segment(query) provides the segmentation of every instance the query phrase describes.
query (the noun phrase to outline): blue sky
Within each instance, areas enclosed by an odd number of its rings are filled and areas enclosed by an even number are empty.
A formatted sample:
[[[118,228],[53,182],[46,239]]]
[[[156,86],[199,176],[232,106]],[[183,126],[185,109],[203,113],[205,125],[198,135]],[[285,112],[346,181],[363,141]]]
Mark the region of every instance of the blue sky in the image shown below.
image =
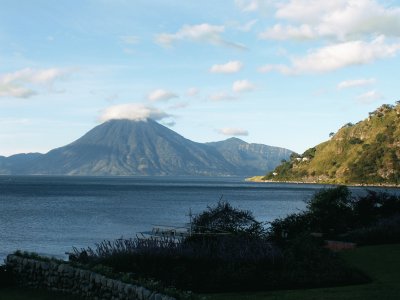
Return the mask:
[[[217,141],[236,136],[246,141],[284,147],[300,152],[328,139],[328,135],[348,122],[356,122],[367,117],[368,113],[384,103],[393,104],[398,98],[400,59],[400,1],[354,0],[319,1],[315,0],[254,0],[184,1],[162,0],[154,1],[96,0],[76,1],[24,0],[14,1],[0,0],[0,156],[24,152],[44,152],[70,143],[98,124],[112,118],[144,119],[150,116],[187,138],[199,142]]]

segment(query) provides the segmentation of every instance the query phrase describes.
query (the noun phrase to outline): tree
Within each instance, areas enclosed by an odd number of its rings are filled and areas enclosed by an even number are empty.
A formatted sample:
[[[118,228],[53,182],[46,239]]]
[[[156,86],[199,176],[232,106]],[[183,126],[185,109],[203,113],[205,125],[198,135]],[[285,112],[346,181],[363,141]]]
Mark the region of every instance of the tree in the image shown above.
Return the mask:
[[[310,158],[310,159],[315,157],[315,154],[317,150],[315,147],[313,147],[308,149],[303,153],[303,155],[301,156],[305,157]]]
[[[246,210],[242,210],[232,207],[228,202],[220,200],[215,207],[210,207],[205,211],[194,217],[192,221],[192,233],[209,233],[213,234],[218,233],[222,233],[243,234],[247,235],[260,236],[264,234],[265,230],[262,225],[262,223],[256,220],[250,211]]]
[[[351,224],[352,220],[351,197],[351,191],[345,186],[340,186],[330,189],[323,189],[318,192],[308,201],[307,206],[309,213],[312,217],[313,228],[327,234],[335,234],[345,232]]]
[[[330,132],[329,135],[330,138],[334,136],[336,134],[334,132]]]

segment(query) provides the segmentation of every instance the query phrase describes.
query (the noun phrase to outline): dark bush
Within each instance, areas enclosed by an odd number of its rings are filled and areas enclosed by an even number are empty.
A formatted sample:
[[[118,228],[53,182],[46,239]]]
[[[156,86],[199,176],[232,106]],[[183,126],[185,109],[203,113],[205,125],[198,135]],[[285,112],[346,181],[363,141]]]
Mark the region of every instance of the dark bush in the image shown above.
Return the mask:
[[[127,273],[133,278],[160,281],[163,287],[173,286],[180,289],[198,292],[210,292],[263,290],[283,288],[329,286],[329,285],[362,282],[365,278],[345,266],[339,259],[322,247],[321,242],[311,238],[309,233],[316,228],[315,221],[319,219],[312,214],[326,213],[325,209],[337,209],[340,213],[344,202],[347,210],[348,196],[346,189],[339,188],[334,191],[326,191],[318,193],[309,204],[309,209],[313,211],[293,215],[272,222],[270,230],[266,232],[261,223],[257,222],[250,212],[236,209],[225,202],[220,202],[194,218],[192,226],[193,235],[181,241],[162,239],[143,239],[117,240],[113,242],[105,241],[97,245],[95,249],[75,249],[75,253],[70,257],[71,261],[85,263],[102,270]],[[340,202],[334,202],[335,197],[339,197]]]
[[[11,270],[5,265],[0,265],[0,287],[9,287],[13,285],[14,284],[13,277]]]
[[[270,223],[270,226],[268,230],[268,238],[271,240],[280,244],[283,242],[294,238],[300,234],[305,233],[311,233],[312,229],[311,224],[311,220],[312,216],[306,212],[302,212],[304,213],[291,214],[284,218],[275,219],[274,221]]]
[[[368,191],[366,196],[360,197],[354,200],[352,205],[354,216],[356,220],[356,225],[360,227],[366,226],[369,224],[371,224],[377,220],[379,207],[381,205],[377,198],[377,193],[372,191]]]
[[[286,244],[283,256],[283,269],[281,273],[282,288],[299,288],[314,287],[331,286],[345,284],[366,282],[370,279],[362,273],[348,266],[334,253],[322,247],[322,241],[314,238],[307,234],[301,234],[291,240]]]
[[[207,235],[203,236],[196,236],[183,242],[176,243],[171,241],[144,240],[136,239],[100,243],[95,249],[75,250],[75,254],[71,255],[70,260],[80,262],[81,253],[86,252],[85,261],[94,266],[99,265],[112,267],[114,272],[126,272],[133,273],[134,277],[153,278],[160,281],[166,286],[174,286],[182,289],[200,292],[259,289],[265,286],[264,281],[270,277],[281,262],[281,252],[265,239],[239,235],[228,235],[216,236]]]
[[[307,208],[304,212],[289,215],[284,218],[278,219],[270,223],[270,227],[268,231],[269,238],[274,241],[281,243],[294,238],[300,234],[305,233],[322,233],[324,238],[341,238],[345,236],[348,241],[359,242],[363,244],[367,243],[368,239],[377,241],[373,243],[396,240],[395,235],[389,232],[383,232],[385,229],[389,231],[389,226],[396,233],[396,217],[390,218],[393,216],[400,215],[400,197],[386,193],[368,190],[365,195],[353,198],[348,188],[344,186],[339,186],[331,189],[324,189],[316,193],[307,203]],[[383,233],[379,239],[379,232]]]
[[[302,233],[321,233],[326,237],[331,237],[344,232],[351,228],[354,221],[352,210],[351,194],[347,187],[343,186],[339,186],[331,189],[323,189],[315,193],[307,203],[307,210],[300,213],[291,214],[284,218],[277,219],[270,223],[270,227],[268,231],[270,239],[279,242],[294,238]]]
[[[100,251],[86,250],[89,260],[95,268],[107,269],[112,268],[114,273],[123,272],[131,274],[135,279],[146,278],[152,278],[163,283],[163,287],[175,286],[180,289],[198,292],[214,292],[264,290],[283,288],[297,288],[327,286],[341,284],[365,282],[366,278],[343,264],[335,255],[322,247],[320,242],[311,238],[307,235],[301,235],[291,240],[280,249],[265,239],[239,235],[227,236],[205,236],[187,240],[174,246],[160,248],[160,244],[155,243],[147,248],[117,249],[113,243],[105,242]],[[100,257],[93,253],[109,253]],[[129,241],[129,245],[138,245]]]
[[[357,243],[359,245],[372,245],[381,244],[400,243],[400,215],[396,215],[387,218],[381,219],[374,224],[367,227],[359,228],[342,235],[340,238],[345,241],[349,241]]]
[[[358,144],[363,144],[363,142],[360,138],[354,137],[349,140],[349,144],[353,144],[351,145]]]
[[[380,219],[386,218],[396,214],[400,214],[400,197],[398,196],[371,190],[368,190],[366,195],[353,200],[352,207],[354,215],[355,221],[358,227],[362,227],[370,225],[376,222]]]
[[[351,193],[346,186],[340,186],[330,189],[323,189],[314,194],[314,195],[307,203],[308,214],[310,214],[311,230],[323,233],[327,236],[333,236],[339,233],[345,232],[352,227],[353,218],[351,206]]]
[[[203,233],[222,234],[226,233],[233,234],[240,234],[256,236],[261,236],[266,233],[262,223],[258,222],[250,211],[237,209],[233,207],[226,201],[219,201],[215,207],[208,207],[207,210],[194,217],[192,221],[192,231],[195,233]]]

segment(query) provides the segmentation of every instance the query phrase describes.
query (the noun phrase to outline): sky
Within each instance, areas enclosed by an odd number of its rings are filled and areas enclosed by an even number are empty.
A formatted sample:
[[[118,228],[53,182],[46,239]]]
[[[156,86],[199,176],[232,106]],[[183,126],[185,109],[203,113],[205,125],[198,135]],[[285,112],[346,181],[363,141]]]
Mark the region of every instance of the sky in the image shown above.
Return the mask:
[[[349,122],[357,122],[366,118],[369,113],[384,103],[393,104],[399,99],[400,49],[400,0],[338,0],[332,1],[310,0],[131,0],[0,0],[0,155],[7,156],[18,153],[45,152],[72,142],[94,127],[110,119],[144,120],[150,117],[187,138],[197,142],[219,141],[235,136],[247,142],[283,147],[300,153],[328,139],[330,134]]]

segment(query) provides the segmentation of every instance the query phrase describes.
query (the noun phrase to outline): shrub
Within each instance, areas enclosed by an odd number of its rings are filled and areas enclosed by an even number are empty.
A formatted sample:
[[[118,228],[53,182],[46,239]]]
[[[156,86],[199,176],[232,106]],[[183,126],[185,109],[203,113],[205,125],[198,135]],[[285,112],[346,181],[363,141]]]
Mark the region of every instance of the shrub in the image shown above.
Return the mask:
[[[208,207],[207,210],[194,217],[192,224],[192,232],[205,234],[203,233],[220,234],[218,233],[240,234],[256,236],[261,236],[266,233],[262,223],[258,222],[250,211],[244,210],[240,210],[231,206],[227,201],[219,201],[215,207]]]
[[[314,194],[314,196],[307,202],[307,207],[311,220],[311,226],[313,231],[321,232],[328,236],[332,236],[341,233],[346,232],[352,225],[351,193],[346,186],[339,186],[331,189],[323,189]]]
[[[270,223],[270,227],[268,231],[269,238],[274,241],[281,243],[294,238],[300,234],[316,232],[323,233],[324,237],[334,238],[343,237],[345,233],[350,232],[346,237],[349,241],[364,243],[369,239],[375,243],[387,241],[396,240],[394,234],[383,231],[389,229],[397,233],[395,218],[391,219],[392,216],[400,215],[400,196],[369,190],[368,189],[366,195],[352,198],[349,189],[344,186],[340,186],[330,189],[324,189],[314,194],[307,204],[307,209],[303,212],[289,215],[284,218],[278,219]],[[383,232],[379,239],[379,232]]]
[[[266,275],[271,276],[271,272],[280,262],[280,251],[265,239],[241,235],[226,235],[218,236],[206,235],[204,236],[196,236],[183,242],[175,243],[165,241],[132,239],[132,240],[119,240],[112,242],[105,241],[95,247],[97,249],[76,250],[71,257],[71,261],[80,262],[81,253],[86,252],[85,261],[97,268],[105,269],[105,266],[111,267],[114,273],[127,272],[132,274],[136,279],[143,278],[153,278],[162,282],[164,287],[173,286],[182,289],[198,291],[224,291],[236,289],[254,289],[263,285],[262,280],[266,279]]]
[[[291,214],[284,218],[275,219],[275,220],[271,222],[268,231],[268,238],[280,244],[286,240],[295,238],[298,235],[306,232],[309,233],[312,231],[311,224],[311,215],[306,212],[302,212],[304,213]]]
[[[283,284],[282,288],[297,288],[318,287],[339,285],[344,284],[368,282],[369,278],[362,273],[348,266],[334,253],[322,247],[322,242],[314,238],[307,234],[301,234],[287,243],[283,254],[284,258],[284,263],[281,281]]]
[[[186,290],[191,290],[197,292],[216,292],[260,290],[266,290],[282,288],[316,287],[341,284],[365,282],[366,278],[346,266],[333,254],[322,247],[320,242],[303,234],[289,241],[279,248],[265,239],[241,235],[213,236],[199,236],[180,243],[175,247],[159,249],[160,243],[147,248],[124,250],[109,249],[102,253],[110,253],[101,257],[91,255],[104,251],[104,247],[109,247],[116,244],[106,242],[102,251],[87,251],[89,260],[96,264],[95,269],[112,269],[114,273],[124,272],[132,278],[141,282],[145,280],[159,283],[157,288],[165,289],[171,286]]]
[[[14,284],[12,272],[6,265],[0,265],[0,287],[8,287],[13,285]]]
[[[339,233],[346,232],[348,228],[351,228],[353,221],[353,217],[351,205],[351,194],[347,187],[343,186],[339,186],[331,189],[323,189],[315,193],[307,203],[307,210],[300,213],[291,214],[284,218],[277,219],[270,223],[269,234],[269,238],[275,241],[282,241],[294,238],[302,233],[310,233],[315,232],[322,233],[326,236],[333,236]]]
[[[381,219],[389,217],[396,214],[400,214],[400,197],[395,195],[391,195],[387,193],[384,193],[371,190],[368,190],[366,195],[353,200],[352,204],[352,208],[354,215],[355,220],[357,227],[363,227],[371,225]]]
[[[143,239],[117,240],[113,242],[105,241],[92,248],[76,250],[70,259],[77,262],[84,262],[99,269],[116,273],[123,272],[127,274],[125,277],[141,281],[159,282],[158,288],[166,289],[171,286],[181,289],[199,292],[211,292],[261,290],[284,288],[326,286],[339,283],[361,282],[365,279],[345,266],[332,254],[322,247],[320,243],[302,232],[313,229],[313,216],[308,212],[290,216],[273,222],[267,234],[261,223],[257,222],[250,212],[238,210],[225,202],[220,202],[214,207],[210,207],[204,212],[195,217],[193,223],[193,235],[181,241],[162,239]],[[319,198],[309,205],[316,212],[323,200]],[[283,240],[282,235],[285,231],[290,234],[290,240]],[[346,195],[345,190],[339,190],[336,195]]]
[[[341,236],[342,240],[354,242],[360,245],[374,245],[379,244],[400,243],[400,215],[396,215],[386,218],[382,219],[370,226],[356,229],[345,234]]]

